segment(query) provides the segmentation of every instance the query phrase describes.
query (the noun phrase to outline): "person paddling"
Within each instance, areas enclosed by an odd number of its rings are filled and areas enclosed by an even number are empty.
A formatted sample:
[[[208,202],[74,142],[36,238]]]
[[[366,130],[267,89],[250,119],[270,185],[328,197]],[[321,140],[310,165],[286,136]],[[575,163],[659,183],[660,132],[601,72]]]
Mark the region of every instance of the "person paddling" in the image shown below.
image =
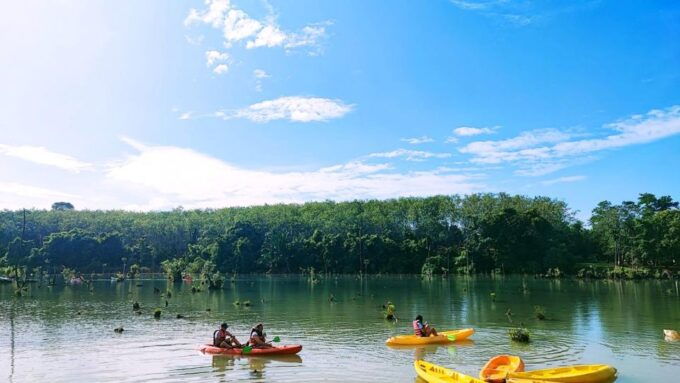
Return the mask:
[[[220,329],[216,330],[213,334],[213,345],[217,347],[226,348],[230,349],[233,348],[241,348],[242,344],[238,341],[234,335],[227,331],[228,325],[227,323],[222,323]]]
[[[252,328],[249,341],[249,345],[254,348],[273,348],[272,344],[266,342],[266,333],[263,332],[263,325],[264,324],[260,323]]]
[[[413,322],[413,327],[415,335],[422,337],[437,336],[438,334],[435,328],[430,327],[427,322],[423,323],[423,319],[422,315],[418,315]]]

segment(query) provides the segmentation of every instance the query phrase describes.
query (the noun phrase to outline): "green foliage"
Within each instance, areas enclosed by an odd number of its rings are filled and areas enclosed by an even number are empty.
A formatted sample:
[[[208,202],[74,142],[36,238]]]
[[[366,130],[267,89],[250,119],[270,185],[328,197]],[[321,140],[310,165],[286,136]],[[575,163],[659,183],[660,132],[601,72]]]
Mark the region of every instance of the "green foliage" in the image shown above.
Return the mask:
[[[563,202],[543,197],[512,196],[502,193],[448,196],[343,202],[319,202],[206,210],[155,212],[31,210],[23,231],[22,213],[0,210],[0,259],[15,272],[40,266],[52,274],[65,267],[84,273],[124,270],[130,264],[130,275],[135,276],[142,270],[158,271],[160,265],[170,279],[179,281],[184,273],[199,275],[209,288],[221,288],[227,273],[294,273],[303,270],[315,270],[313,281],[335,273],[403,273],[430,276],[452,273],[526,273],[557,276],[580,273],[585,278],[593,270],[577,265],[595,262],[609,262],[610,266],[633,268],[639,271],[611,272],[612,277],[642,277],[642,270],[650,270],[649,276],[662,275],[658,270],[671,269],[666,275],[677,276],[677,256],[680,252],[680,211],[672,198],[643,194],[637,203],[627,202],[615,206],[605,200],[593,210],[592,230],[575,220],[572,212]]]
[[[182,258],[178,258],[174,259],[169,259],[162,262],[162,267],[166,274],[168,279],[173,281],[178,282],[182,280],[182,275],[185,269],[187,264],[186,259]]]
[[[68,202],[56,202],[51,205],[52,210],[57,211],[67,211],[74,210],[74,205]]]
[[[530,341],[530,332],[525,328],[513,328],[508,331],[509,336],[511,340],[521,343],[529,343]]]

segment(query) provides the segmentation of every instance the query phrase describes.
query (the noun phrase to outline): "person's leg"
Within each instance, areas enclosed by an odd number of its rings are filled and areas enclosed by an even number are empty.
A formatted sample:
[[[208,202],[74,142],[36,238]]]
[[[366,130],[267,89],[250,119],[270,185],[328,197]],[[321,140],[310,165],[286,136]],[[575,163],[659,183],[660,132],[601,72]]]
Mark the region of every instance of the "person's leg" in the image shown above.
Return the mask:
[[[229,349],[233,348],[230,343],[226,340],[222,342],[221,343],[219,347]]]
[[[438,336],[438,334],[435,328],[431,328],[431,334],[434,336]]]

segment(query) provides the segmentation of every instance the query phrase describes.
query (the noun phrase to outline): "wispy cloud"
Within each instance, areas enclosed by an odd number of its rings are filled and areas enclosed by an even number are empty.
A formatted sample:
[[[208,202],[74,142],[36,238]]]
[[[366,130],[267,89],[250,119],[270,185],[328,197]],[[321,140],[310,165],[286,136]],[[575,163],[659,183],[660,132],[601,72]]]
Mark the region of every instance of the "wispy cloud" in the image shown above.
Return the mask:
[[[547,186],[556,184],[561,183],[569,183],[581,181],[585,180],[587,177],[582,175],[579,175],[575,176],[568,176],[542,181],[541,184]]]
[[[434,142],[434,139],[431,138],[427,136],[423,136],[419,137],[407,138],[402,138],[401,141],[404,142],[414,145]]]
[[[58,199],[63,199],[76,198],[77,196],[67,193],[60,192],[55,190],[38,187],[12,182],[0,182],[0,193],[5,194],[12,194],[24,197],[39,199],[47,199],[51,200]]]
[[[346,104],[340,100],[314,97],[288,96],[260,102],[238,110],[232,111],[220,111],[215,113],[214,116],[224,119],[243,118],[256,122],[263,123],[275,120],[287,120],[295,122],[305,122],[326,121],[342,117],[353,109],[353,105]]]
[[[423,161],[427,159],[434,158],[447,158],[451,156],[451,153],[436,153],[424,151],[411,150],[403,148],[388,152],[373,153],[369,155],[369,157],[382,158],[403,158],[408,161]]]
[[[265,71],[266,70],[260,69],[255,69],[253,72],[253,76],[255,79],[255,89],[257,92],[261,92],[263,87],[262,84],[263,80],[271,77],[272,76]]]
[[[65,170],[76,173],[83,171],[92,169],[92,164],[81,161],[69,155],[53,152],[43,147],[37,146],[15,146],[0,144],[0,154],[21,159],[35,163],[45,165],[56,167]]]
[[[461,136],[465,137],[472,136],[487,134],[493,134],[496,130],[500,128],[499,126],[491,127],[486,127],[480,128],[474,127],[465,126],[454,129],[453,132],[456,136]]]
[[[190,149],[171,146],[149,146],[126,137],[125,141],[132,145],[138,152],[121,161],[113,163],[106,173],[109,183],[141,194],[141,201],[126,207],[138,209],[165,209],[180,205],[191,208],[198,208],[331,199],[336,200],[346,200],[358,198],[390,198],[402,196],[420,196],[436,194],[467,193],[486,189],[485,185],[479,183],[471,176],[434,171],[410,172],[395,172],[389,164],[372,164],[359,161],[353,161],[312,171],[292,172],[275,172],[245,169]]]
[[[566,2],[517,1],[505,0],[449,0],[451,4],[462,10],[467,11],[474,12],[484,16],[495,18],[507,23],[518,26],[524,26],[535,23],[536,21],[549,19],[555,16],[593,8],[600,4],[601,0],[574,0]]]
[[[184,23],[187,27],[196,24],[204,24],[220,31],[224,40],[223,44],[228,50],[235,44],[240,44],[247,49],[252,49],[266,47],[270,48],[279,47],[289,51],[304,48],[312,55],[317,55],[322,51],[321,42],[326,38],[326,28],[331,22],[314,23],[306,25],[296,32],[285,31],[277,24],[277,16],[273,11],[272,7],[268,6],[268,15],[263,19],[257,19],[250,16],[244,11],[236,7],[228,0],[207,0],[205,9],[191,9],[185,19]]]
[[[462,153],[472,155],[471,162],[493,164],[502,163],[513,163],[520,167],[516,174],[525,175],[543,175],[586,160],[595,153],[605,150],[646,143],[672,136],[680,133],[680,104],[666,109],[654,109],[643,115],[635,115],[623,120],[605,125],[604,129],[615,133],[596,138],[577,139],[582,136],[569,131],[547,129],[524,132],[514,138],[495,141],[484,141],[472,142],[458,150]]]

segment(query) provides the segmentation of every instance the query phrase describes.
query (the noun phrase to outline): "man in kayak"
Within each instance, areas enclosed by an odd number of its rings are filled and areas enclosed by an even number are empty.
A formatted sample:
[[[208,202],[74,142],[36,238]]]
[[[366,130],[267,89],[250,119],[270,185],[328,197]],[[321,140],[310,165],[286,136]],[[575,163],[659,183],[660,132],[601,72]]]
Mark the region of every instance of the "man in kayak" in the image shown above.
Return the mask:
[[[264,324],[260,323],[252,328],[249,341],[249,345],[254,348],[273,348],[272,344],[266,342],[266,335],[263,331],[263,325]]]
[[[435,328],[430,327],[427,322],[423,323],[423,317],[419,314],[413,322],[413,327],[415,335],[422,337],[437,336],[438,334]]]
[[[228,324],[226,323],[222,323],[221,328],[213,333],[213,345],[217,347],[230,349],[233,348],[241,348],[242,344],[228,331],[227,332]]]

